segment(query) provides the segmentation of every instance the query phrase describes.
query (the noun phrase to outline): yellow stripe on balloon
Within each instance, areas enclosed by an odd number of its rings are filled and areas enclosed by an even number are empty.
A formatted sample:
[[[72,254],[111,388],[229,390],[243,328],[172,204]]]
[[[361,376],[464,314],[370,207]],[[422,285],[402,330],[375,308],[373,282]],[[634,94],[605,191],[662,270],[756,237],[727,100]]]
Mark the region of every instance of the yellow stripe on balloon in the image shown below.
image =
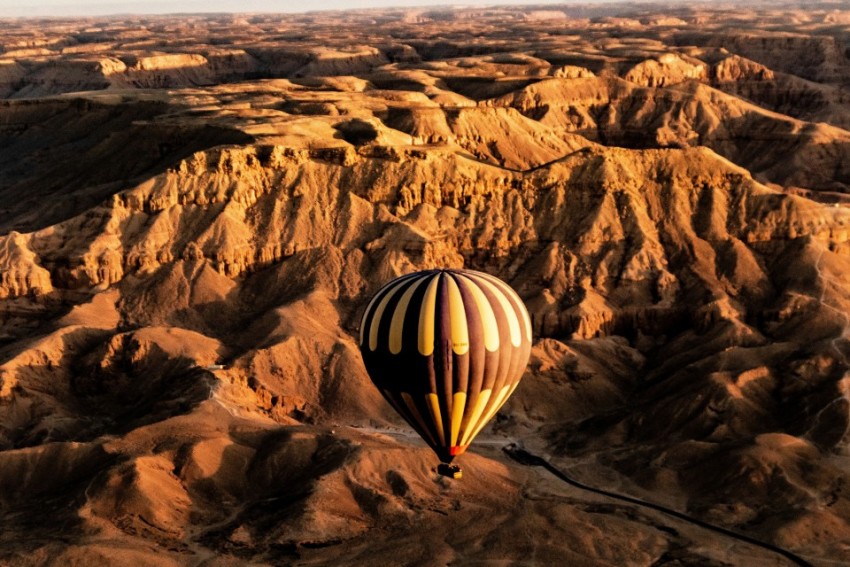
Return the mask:
[[[365,326],[366,320],[373,306],[378,300],[380,296],[380,289],[379,292],[374,295],[368,304],[364,312],[363,316],[361,320],[360,329],[360,340],[359,344],[364,346],[366,338],[366,328]],[[410,275],[406,276],[402,276],[394,281],[404,280],[409,279],[415,275]]]
[[[461,440],[460,445],[467,445],[471,441],[472,433],[476,428],[478,422],[487,404],[492,393],[492,389],[487,389],[481,391],[475,399],[473,410],[471,413],[464,429],[464,433]]]
[[[507,384],[502,387],[485,414],[469,437],[470,441],[476,437],[481,430],[494,416],[506,400],[511,390],[511,384]]]
[[[445,445],[445,438],[439,400],[438,396],[434,392],[427,395],[428,406],[432,416],[433,421],[436,426],[439,440],[436,444],[441,445]]]
[[[469,275],[475,281],[485,287],[494,295],[501,306],[508,324],[512,345],[516,347],[521,344],[521,332],[518,317],[512,305],[502,290],[497,287],[487,278],[482,274]]]
[[[530,316],[523,302],[514,289],[501,280],[488,274],[482,274],[489,280],[493,282],[498,287],[502,289],[506,296],[513,298],[517,305],[517,309],[519,316],[523,319],[526,337],[530,342],[532,339],[532,332]]]
[[[401,352],[402,348],[402,336],[407,310],[411,299],[416,290],[426,278],[421,278],[414,283],[405,291],[395,309],[391,322],[389,334],[389,349],[392,354],[397,354]]]
[[[419,318],[418,347],[419,352],[424,356],[429,356],[434,352],[435,332],[435,321],[436,299],[438,284],[441,276],[438,274],[431,277],[430,282],[424,296],[421,306]]]
[[[465,392],[457,392],[453,394],[453,402],[451,418],[451,433],[450,446],[454,446],[457,445],[457,441],[463,417],[467,395]]]
[[[378,346],[378,332],[383,314],[389,302],[402,285],[403,285],[409,281],[409,279],[405,279],[400,281],[386,294],[378,305],[372,318],[369,333],[369,347],[371,351],[375,351]]]
[[[469,342],[467,321],[462,296],[454,278],[447,276],[448,288],[451,335],[452,350],[458,355],[464,355],[469,349]]]
[[[460,276],[466,284],[472,295],[482,320],[484,336],[484,346],[487,351],[494,352],[498,350],[499,346],[499,333],[498,324],[490,302],[481,290],[477,283],[465,276]]]

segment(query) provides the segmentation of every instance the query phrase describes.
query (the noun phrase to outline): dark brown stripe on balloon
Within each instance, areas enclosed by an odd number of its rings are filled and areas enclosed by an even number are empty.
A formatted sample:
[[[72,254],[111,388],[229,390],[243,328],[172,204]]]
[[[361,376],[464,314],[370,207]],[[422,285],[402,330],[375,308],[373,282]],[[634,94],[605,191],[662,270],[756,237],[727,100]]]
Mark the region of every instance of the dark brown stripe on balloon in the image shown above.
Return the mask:
[[[511,341],[509,324],[500,302],[486,285],[478,285],[493,309],[499,332],[500,345],[498,351],[498,363],[488,366],[481,389],[492,389],[495,395],[505,381],[511,361],[513,347]],[[480,273],[473,273],[472,277],[474,282],[476,277],[481,277]]]
[[[437,391],[430,388],[434,378],[433,361],[433,355],[427,357],[420,354],[418,348],[419,321],[422,301],[433,274],[425,274],[416,280],[421,282],[412,296],[405,315],[402,332],[402,351],[398,354],[393,356],[390,361],[395,367],[399,382],[405,384],[406,391],[410,392],[415,400],[422,400],[427,393]],[[428,416],[427,411],[423,416]]]
[[[434,362],[436,374],[437,395],[440,401],[442,422],[444,432],[448,430],[448,421],[447,416],[451,416],[452,404],[452,387],[453,359],[449,297],[449,293],[447,280],[448,274],[442,272],[438,288],[436,305],[437,309],[435,340]]]

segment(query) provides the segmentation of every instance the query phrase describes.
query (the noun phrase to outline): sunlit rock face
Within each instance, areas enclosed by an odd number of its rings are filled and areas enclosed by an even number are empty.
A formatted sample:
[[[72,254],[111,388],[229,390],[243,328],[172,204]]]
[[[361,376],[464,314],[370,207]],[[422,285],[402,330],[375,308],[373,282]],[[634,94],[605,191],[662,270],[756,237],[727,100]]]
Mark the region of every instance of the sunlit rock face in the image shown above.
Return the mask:
[[[291,15],[136,17],[0,22],[0,560],[14,565],[461,564],[498,561],[596,565],[699,564],[777,564],[777,555],[652,511],[577,490],[508,458],[499,448],[518,442],[583,483],[649,500],[788,549],[812,562],[849,562],[850,322],[850,123],[846,37],[850,13],[815,4],[806,10],[671,8],[616,6],[428,9]],[[531,361],[519,389],[463,457],[464,480],[453,482],[434,473],[436,458],[374,390],[360,357],[356,338],[365,303],[384,283],[405,273],[437,267],[468,268],[492,273],[512,285],[527,305],[535,335]]]

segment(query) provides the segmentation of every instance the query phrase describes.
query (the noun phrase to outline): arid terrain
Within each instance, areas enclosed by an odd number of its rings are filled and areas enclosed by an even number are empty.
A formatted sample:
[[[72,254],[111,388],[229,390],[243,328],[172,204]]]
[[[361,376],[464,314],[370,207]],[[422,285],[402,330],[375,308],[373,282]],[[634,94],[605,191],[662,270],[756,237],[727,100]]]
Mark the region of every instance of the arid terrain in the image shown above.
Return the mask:
[[[196,15],[0,21],[0,565],[178,565],[790,565],[789,558],[651,509],[577,488],[502,451],[511,442],[541,457],[578,482],[658,504],[791,552],[814,566],[850,565],[850,8],[838,2],[731,7],[714,4],[658,4],[397,10],[277,15]],[[367,301],[384,283],[401,274],[442,266],[487,271],[511,284],[527,304],[535,328],[531,363],[514,395],[460,461],[463,480],[436,475],[437,459],[379,395],[366,374],[355,337]]]

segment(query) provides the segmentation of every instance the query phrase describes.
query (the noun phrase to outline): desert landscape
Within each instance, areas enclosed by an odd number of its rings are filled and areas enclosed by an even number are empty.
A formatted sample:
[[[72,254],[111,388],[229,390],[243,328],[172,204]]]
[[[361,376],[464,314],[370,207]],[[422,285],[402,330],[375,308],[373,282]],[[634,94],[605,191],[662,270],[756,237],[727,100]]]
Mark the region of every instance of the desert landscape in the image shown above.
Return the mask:
[[[666,3],[395,9],[336,12],[0,19],[0,565],[182,566],[281,565],[848,565],[850,556],[850,7],[840,1],[766,4]],[[515,393],[463,456],[461,481],[437,475],[438,459],[372,386],[358,348],[359,324],[370,297],[395,276],[439,267],[479,270],[508,282],[527,305],[534,332],[530,363]]]

